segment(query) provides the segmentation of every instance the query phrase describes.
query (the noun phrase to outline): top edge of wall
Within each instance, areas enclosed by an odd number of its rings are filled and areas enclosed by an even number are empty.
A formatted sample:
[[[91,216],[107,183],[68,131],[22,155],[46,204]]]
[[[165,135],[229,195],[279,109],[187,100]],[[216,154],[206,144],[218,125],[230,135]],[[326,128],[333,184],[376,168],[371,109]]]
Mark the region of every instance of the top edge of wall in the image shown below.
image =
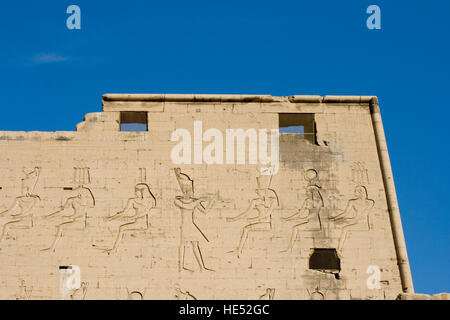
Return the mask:
[[[325,96],[311,95],[274,96],[268,95],[231,95],[209,94],[104,94],[102,97],[102,102],[114,102],[112,101],[132,102],[216,102],[222,103],[229,102],[251,102],[268,103],[277,102],[306,103],[374,103],[378,104],[378,100],[376,96],[349,96],[329,95]]]

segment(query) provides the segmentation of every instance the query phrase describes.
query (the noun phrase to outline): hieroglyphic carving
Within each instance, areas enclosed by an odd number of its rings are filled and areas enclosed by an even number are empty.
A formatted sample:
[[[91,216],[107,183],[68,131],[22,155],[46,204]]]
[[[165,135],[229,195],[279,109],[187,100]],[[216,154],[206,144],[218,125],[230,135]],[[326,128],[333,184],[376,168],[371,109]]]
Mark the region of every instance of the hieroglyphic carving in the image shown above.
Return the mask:
[[[47,215],[44,219],[50,219],[54,220],[56,230],[54,239],[50,246],[41,250],[42,251],[55,251],[56,246],[64,231],[72,227],[79,227],[83,229],[86,229],[87,213],[89,209],[95,207],[95,199],[92,191],[88,188],[81,185],[74,189],[71,193],[65,200],[60,209]]]
[[[175,288],[175,293],[174,295],[175,299],[180,300],[197,300],[197,298],[188,291],[182,291],[178,286],[176,287]]]
[[[180,210],[182,216],[179,253],[179,271],[183,270],[194,271],[185,267],[185,256],[186,246],[190,244],[192,248],[195,258],[201,270],[213,271],[206,267],[200,248],[200,242],[203,241],[210,242],[206,236],[195,222],[195,212],[197,210],[206,215],[211,208],[215,201],[214,196],[210,195],[203,196],[199,198],[194,197],[194,181],[187,175],[181,172],[181,168],[175,168],[174,171],[181,190],[183,194],[182,196],[176,196],[174,203]],[[206,202],[206,206],[202,204]]]
[[[142,292],[136,290],[132,291],[131,291],[127,288],[126,287],[127,291],[127,299],[130,300],[144,300],[145,290]]]
[[[364,163],[365,162],[358,161],[353,163],[351,167],[352,171],[352,180],[354,184],[358,185],[362,185],[369,184],[370,182],[369,178],[368,171]]]
[[[348,200],[346,207],[342,212],[334,216],[330,216],[329,219],[343,224],[341,234],[339,239],[338,252],[342,251],[348,232],[353,231],[367,231],[371,229],[371,221],[370,216],[371,210],[375,204],[374,200],[368,198],[368,193],[365,186],[357,186],[354,191],[355,198]]]
[[[81,282],[81,284],[79,288],[77,289],[72,289],[69,295],[70,300],[85,300],[85,298],[87,291],[88,287],[88,283],[84,282]]]
[[[32,210],[40,200],[39,196],[33,193],[39,178],[41,169],[39,167],[35,167],[32,171],[28,171],[24,168],[23,170],[24,176],[21,181],[21,196],[16,197],[12,205],[6,210],[0,213],[0,228],[1,226],[0,242],[4,239],[9,228],[29,228],[33,227],[34,222]]]
[[[275,190],[270,188],[272,179],[272,175],[261,175],[256,178],[258,187],[255,191],[258,197],[250,200],[250,203],[248,207],[245,211],[234,217],[227,218],[227,222],[234,222],[245,218],[250,224],[245,225],[242,231],[239,243],[236,249],[230,252],[237,252],[237,257],[240,257],[248,237],[250,233],[264,231],[272,231],[272,213],[275,207],[279,207],[279,199]],[[249,217],[256,211],[257,215],[253,217]]]
[[[325,297],[326,291],[324,292],[320,291],[318,286],[313,290],[315,291],[310,292],[307,288],[307,291],[310,296],[310,300],[325,300]]]
[[[112,247],[105,250],[108,254],[116,251],[123,236],[126,232],[135,231],[145,231],[149,229],[149,218],[151,210],[156,206],[156,199],[147,183],[138,183],[135,187],[135,197],[129,198],[124,209],[111,216],[107,217],[106,220],[110,221],[118,219],[125,222],[119,226],[118,232],[114,243]],[[130,216],[128,213],[134,210],[134,214]]]
[[[259,297],[259,300],[273,300],[274,298],[275,292],[275,288],[267,288],[265,293]]]
[[[305,189],[306,197],[302,204],[294,214],[288,217],[281,218],[285,221],[295,221],[295,224],[292,228],[292,233],[288,248],[282,252],[286,252],[293,249],[294,244],[301,230],[302,231],[320,231],[322,227],[320,215],[320,211],[325,206],[321,192],[321,187],[316,182],[318,176],[317,171],[313,169],[310,169],[305,172],[304,177],[308,183]]]

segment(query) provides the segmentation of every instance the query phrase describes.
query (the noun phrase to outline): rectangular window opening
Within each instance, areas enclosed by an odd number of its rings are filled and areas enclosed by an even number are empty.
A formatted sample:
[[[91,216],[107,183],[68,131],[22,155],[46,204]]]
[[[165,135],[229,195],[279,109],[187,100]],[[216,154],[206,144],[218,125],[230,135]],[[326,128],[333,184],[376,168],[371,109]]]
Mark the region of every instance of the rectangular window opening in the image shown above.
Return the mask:
[[[314,114],[312,113],[279,113],[279,131],[282,135],[283,133],[292,134],[297,134],[301,137],[309,141],[314,144],[316,144],[316,134]]]
[[[121,111],[120,114],[120,131],[137,132],[144,131],[148,131],[148,116],[147,112],[139,112],[125,111]]]

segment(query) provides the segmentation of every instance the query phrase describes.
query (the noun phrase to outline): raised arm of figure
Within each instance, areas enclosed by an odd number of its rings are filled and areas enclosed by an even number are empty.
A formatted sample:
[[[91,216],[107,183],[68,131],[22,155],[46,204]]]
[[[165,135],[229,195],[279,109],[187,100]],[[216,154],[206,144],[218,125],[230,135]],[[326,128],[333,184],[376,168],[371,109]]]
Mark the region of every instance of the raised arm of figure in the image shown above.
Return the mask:
[[[233,222],[247,217],[254,208],[255,206],[256,199],[252,199],[247,209],[246,210],[235,217],[231,217],[227,218],[227,222]]]
[[[199,204],[197,207],[199,211],[206,215],[211,209],[214,204],[216,200],[216,199],[210,196],[206,196],[199,199]],[[207,202],[206,208],[203,204],[203,202]]]
[[[12,211],[16,208],[18,204],[17,199],[15,199],[12,205],[6,210],[2,212],[0,212],[0,216],[2,216],[7,213]]]
[[[107,220],[111,221],[116,219],[122,216],[131,209],[133,208],[133,200],[135,199],[128,199],[127,203],[124,209],[118,212],[111,216],[107,217]]]

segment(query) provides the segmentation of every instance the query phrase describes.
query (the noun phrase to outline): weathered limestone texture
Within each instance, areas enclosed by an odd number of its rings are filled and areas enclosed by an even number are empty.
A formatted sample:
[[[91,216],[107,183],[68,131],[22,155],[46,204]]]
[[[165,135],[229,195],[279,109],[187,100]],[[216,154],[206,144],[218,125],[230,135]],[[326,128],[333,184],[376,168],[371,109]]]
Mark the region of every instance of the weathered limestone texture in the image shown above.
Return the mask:
[[[61,273],[68,266],[78,266],[81,272],[81,283],[70,288],[65,298],[84,299],[395,299],[402,293],[414,293],[388,153],[376,97],[344,96],[294,96],[288,97],[221,95],[134,95],[108,94],[103,96],[103,111],[86,115],[74,132],[0,132],[0,299],[61,299]],[[223,133],[224,145],[227,129],[277,130],[284,120],[291,125],[303,120],[305,133],[279,133],[279,172],[262,174],[259,163],[251,163],[248,153],[243,163],[209,163],[194,158],[211,142],[194,142],[194,122],[201,121],[202,130],[215,129]],[[171,157],[172,150],[179,142],[170,140],[175,129],[185,129],[192,134],[192,164],[176,164]],[[147,119],[148,131],[121,132],[121,122],[134,117]],[[224,148],[223,159],[232,151]]]

